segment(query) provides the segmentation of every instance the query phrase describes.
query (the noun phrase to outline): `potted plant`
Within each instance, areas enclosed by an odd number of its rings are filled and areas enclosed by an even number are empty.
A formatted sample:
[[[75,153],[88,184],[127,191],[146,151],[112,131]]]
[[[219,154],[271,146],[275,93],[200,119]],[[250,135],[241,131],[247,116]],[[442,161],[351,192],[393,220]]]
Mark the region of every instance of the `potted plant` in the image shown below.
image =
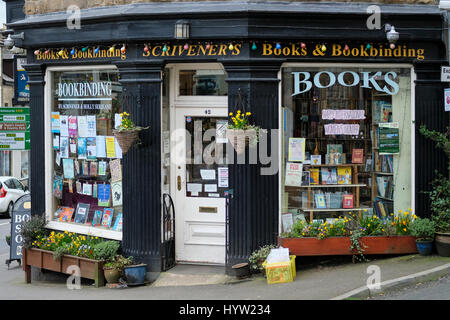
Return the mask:
[[[248,117],[251,116],[251,112],[241,112],[241,110],[238,110],[235,116],[231,111],[229,114],[231,120],[228,125],[226,133],[228,139],[233,146],[237,154],[241,154],[245,152],[245,149],[249,144],[253,146],[257,143],[260,129],[259,127],[254,125],[250,125]]]
[[[277,247],[274,245],[265,245],[256,250],[250,255],[249,260],[250,271],[255,273],[260,272],[264,273],[265,270],[263,264],[264,262],[267,258],[270,253],[271,249],[273,249]]]
[[[5,238],[6,241],[9,247],[11,244],[11,236],[10,235],[6,235]]]
[[[433,188],[430,192],[426,192],[429,196],[431,201],[430,208],[432,212],[432,219],[435,224],[436,231],[435,238],[436,247],[437,251],[440,256],[450,257],[450,180],[441,174],[438,174],[438,176],[432,183]]]
[[[105,241],[98,244],[94,247],[93,254],[94,258],[98,260],[103,260],[105,263],[103,267],[104,275],[108,283],[117,283],[120,277],[120,270],[117,266],[115,262],[116,262],[116,258],[120,245],[120,243],[116,241]]]
[[[432,215],[432,219],[435,223],[436,233],[435,238],[436,248],[439,255],[441,256],[450,257],[450,179],[446,176],[436,171],[437,177],[432,182],[432,190],[424,193],[429,194],[430,202],[430,208]],[[437,147],[442,149],[449,159],[449,164],[448,171],[450,174],[450,142],[449,138],[450,134],[450,127],[447,127],[447,131],[444,133],[427,129],[423,124],[419,129],[421,134],[435,142]]]
[[[130,264],[126,265],[124,268],[124,274],[126,279],[127,285],[133,286],[146,284],[145,283],[147,270],[147,265],[142,263],[140,264],[132,264],[132,257],[130,257]]]
[[[410,234],[416,238],[416,242],[418,251],[420,255],[430,255],[432,251],[434,238],[435,234],[435,222],[427,218],[416,218],[410,226]]]
[[[132,145],[138,138],[139,131],[149,128],[145,127],[136,126],[131,119],[129,113],[124,112],[120,114],[122,120],[120,125],[113,131],[113,133],[119,145],[122,150],[123,154],[126,154],[129,149]]]
[[[112,284],[113,283],[118,283],[119,280],[123,273],[125,266],[130,265],[132,262],[132,257],[125,258],[124,256],[120,255],[116,255],[113,260],[106,262],[103,268],[105,277],[108,283]]]

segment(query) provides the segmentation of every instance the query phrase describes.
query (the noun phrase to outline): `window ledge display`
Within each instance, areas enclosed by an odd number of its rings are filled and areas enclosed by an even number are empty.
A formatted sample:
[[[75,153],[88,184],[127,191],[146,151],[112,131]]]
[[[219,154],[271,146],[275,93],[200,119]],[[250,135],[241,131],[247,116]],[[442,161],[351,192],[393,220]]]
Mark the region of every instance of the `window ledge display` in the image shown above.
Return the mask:
[[[47,227],[50,229],[62,231],[66,231],[66,230],[70,232],[88,235],[94,236],[121,241],[122,239],[122,232],[105,229],[101,227],[93,227],[85,225],[81,225],[76,223],[63,222],[53,221],[48,221]]]
[[[351,251],[351,242],[350,237],[332,237],[324,239],[312,238],[286,238],[278,237],[278,245],[289,249],[290,253],[297,256],[310,256],[333,255],[352,255],[357,254],[356,250]],[[360,238],[361,248],[365,248],[362,252],[367,255],[388,254],[410,254],[417,253],[416,238],[412,236],[365,236]]]

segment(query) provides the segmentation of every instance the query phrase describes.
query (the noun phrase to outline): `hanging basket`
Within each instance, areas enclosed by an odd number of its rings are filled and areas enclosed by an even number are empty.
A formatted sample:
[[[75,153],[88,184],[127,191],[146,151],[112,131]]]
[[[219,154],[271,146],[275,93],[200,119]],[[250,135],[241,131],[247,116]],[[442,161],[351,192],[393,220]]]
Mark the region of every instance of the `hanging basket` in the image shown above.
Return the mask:
[[[125,154],[127,153],[129,149],[138,138],[138,136],[139,130],[119,131],[115,130],[113,131],[115,138],[116,138],[119,145],[122,150],[122,153]]]
[[[227,129],[226,134],[227,137],[230,142],[238,155],[242,154],[244,153],[246,148],[249,144],[249,135],[247,131],[248,130],[236,129]]]

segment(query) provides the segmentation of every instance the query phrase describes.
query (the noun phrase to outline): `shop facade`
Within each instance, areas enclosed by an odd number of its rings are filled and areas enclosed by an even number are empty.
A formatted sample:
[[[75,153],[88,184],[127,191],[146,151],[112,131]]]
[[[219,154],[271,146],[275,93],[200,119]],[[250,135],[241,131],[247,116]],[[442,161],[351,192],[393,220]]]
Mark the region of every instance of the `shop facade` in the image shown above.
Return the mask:
[[[66,27],[66,12],[24,17],[9,24],[16,34],[24,32],[24,40],[17,39],[17,45],[27,48],[32,133],[30,182],[33,214],[47,215],[50,228],[120,240],[125,254],[147,263],[153,272],[164,269],[168,262],[231,265],[247,260],[252,251],[265,244],[275,244],[282,230],[285,213],[308,220],[332,218],[345,211],[387,213],[410,208],[419,216],[428,216],[426,196],[419,192],[427,189],[435,169],[446,172],[446,158],[418,133],[417,126],[422,123],[435,130],[442,130],[449,121],[442,102],[444,85],[440,80],[440,66],[446,63],[446,47],[442,40],[444,19],[438,7],[430,5],[381,5],[381,29],[367,29],[367,4],[314,4],[198,2],[186,4],[167,3],[164,7],[149,3],[82,10],[81,29],[71,30]],[[255,160],[250,146],[243,159],[231,149],[223,130],[231,111],[234,115],[238,110],[252,113],[251,120],[268,133],[258,144]],[[113,138],[112,131],[123,111],[130,113],[137,124],[150,127],[141,133],[139,143],[124,156]],[[393,25],[400,35],[393,48],[387,40],[385,24]],[[186,39],[176,39],[176,24],[189,27]],[[300,183],[294,177],[300,163],[306,175]],[[352,207],[342,207],[345,195]],[[390,138],[380,140],[380,132]]]

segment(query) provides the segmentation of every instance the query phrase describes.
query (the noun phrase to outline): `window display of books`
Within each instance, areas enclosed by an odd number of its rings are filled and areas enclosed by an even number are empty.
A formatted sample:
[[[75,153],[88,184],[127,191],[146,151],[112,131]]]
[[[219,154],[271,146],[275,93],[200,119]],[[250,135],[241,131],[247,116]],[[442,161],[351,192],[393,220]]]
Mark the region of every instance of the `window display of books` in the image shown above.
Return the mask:
[[[112,125],[103,126],[99,123],[101,119],[97,119],[97,115],[68,115],[64,109],[62,112],[52,112],[52,118],[59,118],[59,124],[52,120],[53,149],[55,162],[54,167],[53,195],[59,204],[53,217],[55,221],[78,224],[93,227],[97,227],[120,231],[122,224],[122,171],[121,164],[122,152],[117,142],[111,133]]]

